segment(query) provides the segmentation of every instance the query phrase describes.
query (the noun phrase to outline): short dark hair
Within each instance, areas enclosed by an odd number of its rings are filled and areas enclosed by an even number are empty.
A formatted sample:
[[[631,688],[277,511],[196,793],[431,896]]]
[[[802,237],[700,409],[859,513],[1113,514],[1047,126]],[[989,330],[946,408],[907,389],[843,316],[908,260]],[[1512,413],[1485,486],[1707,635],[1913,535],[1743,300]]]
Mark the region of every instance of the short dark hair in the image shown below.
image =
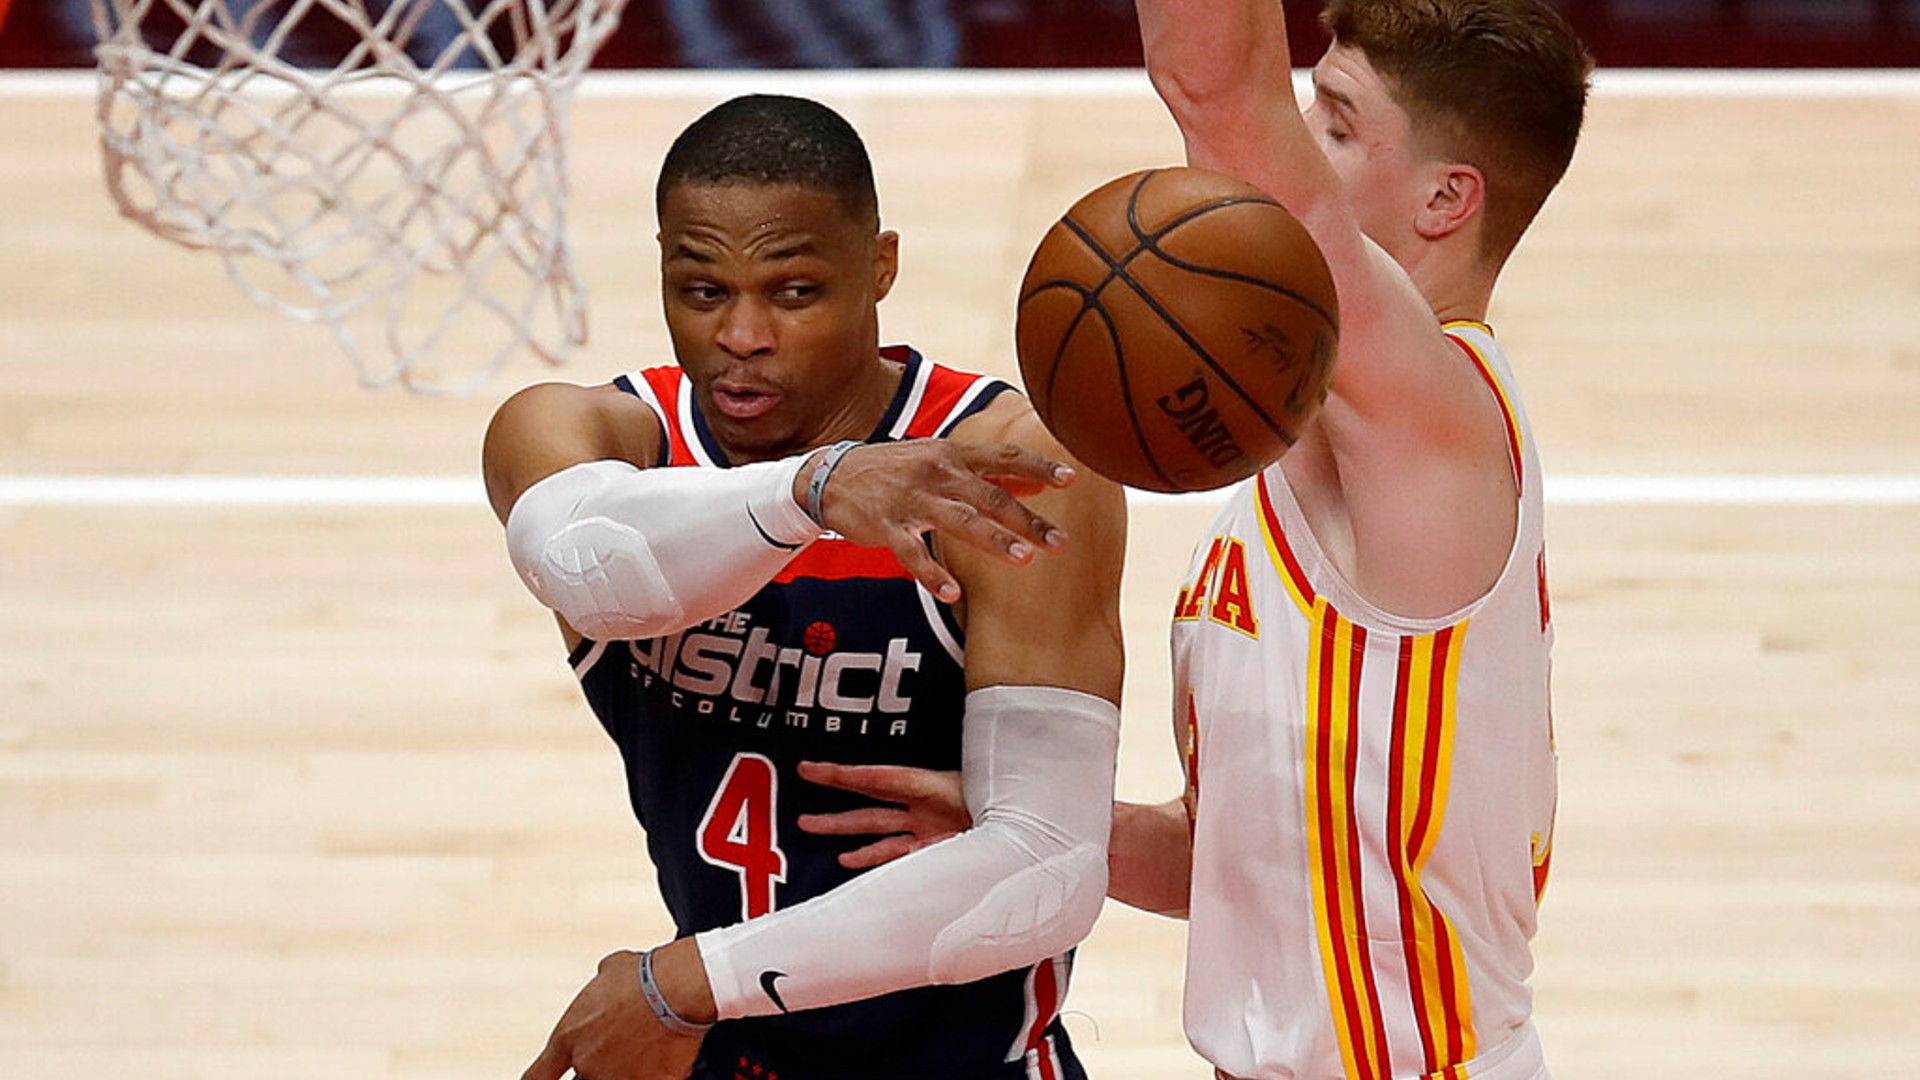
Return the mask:
[[[861,137],[840,114],[815,100],[779,95],[747,95],[724,102],[698,118],[677,137],[663,160],[656,188],[656,212],[662,212],[669,191],[685,183],[797,186],[834,195],[851,213],[878,227],[878,204],[871,162]]]
[[[1593,60],[1566,20],[1543,0],[1330,0],[1320,19],[1338,43],[1359,49],[1385,80],[1397,103],[1410,117],[1415,137],[1428,153],[1479,167],[1488,184],[1482,254],[1495,264],[1506,259],[1566,171],[1581,130]]]

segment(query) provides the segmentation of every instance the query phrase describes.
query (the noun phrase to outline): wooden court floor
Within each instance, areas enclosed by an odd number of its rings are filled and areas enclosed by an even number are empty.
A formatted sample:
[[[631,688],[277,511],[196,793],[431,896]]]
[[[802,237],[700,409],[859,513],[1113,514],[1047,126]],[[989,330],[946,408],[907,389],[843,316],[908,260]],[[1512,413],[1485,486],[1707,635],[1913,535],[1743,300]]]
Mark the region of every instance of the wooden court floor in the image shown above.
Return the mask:
[[[668,933],[615,755],[578,698],[550,623],[518,587],[473,478],[484,420],[504,394],[548,373],[521,362],[471,399],[427,400],[359,390],[327,334],[256,310],[228,286],[215,259],[169,247],[114,217],[99,180],[86,85],[0,80],[0,1076],[28,1080],[81,1077],[465,1080],[517,1076],[599,955]],[[1711,1080],[1906,1076],[1920,1048],[1920,500],[1920,90],[1913,81],[1648,84],[1604,82],[1575,168],[1509,271],[1492,318],[1520,370],[1549,476],[1562,808],[1538,946],[1537,1017],[1557,1076]],[[891,80],[779,82],[841,105],[872,142],[886,222],[903,233],[903,281],[884,308],[885,332],[947,362],[1010,374],[1012,290],[1038,234],[1076,195],[1115,174],[1176,158],[1177,140],[1141,81],[1129,86]],[[735,83],[641,81],[596,91],[574,116],[575,240],[593,295],[593,341],[561,376],[590,382],[667,358],[653,287],[651,181],[667,139]],[[1080,953],[1067,1022],[1097,1078],[1199,1080],[1208,1075],[1179,1034],[1182,925],[1112,906]],[[1120,790],[1141,800],[1174,792],[1163,620],[1205,504],[1137,505],[1125,597],[1131,653]],[[232,477],[342,477],[346,501],[316,502],[285,482],[223,495]],[[382,503],[369,478],[429,480]],[[1726,476],[1752,477],[1758,496],[1728,502]],[[1811,502],[1786,488],[1802,475],[1826,477]]]

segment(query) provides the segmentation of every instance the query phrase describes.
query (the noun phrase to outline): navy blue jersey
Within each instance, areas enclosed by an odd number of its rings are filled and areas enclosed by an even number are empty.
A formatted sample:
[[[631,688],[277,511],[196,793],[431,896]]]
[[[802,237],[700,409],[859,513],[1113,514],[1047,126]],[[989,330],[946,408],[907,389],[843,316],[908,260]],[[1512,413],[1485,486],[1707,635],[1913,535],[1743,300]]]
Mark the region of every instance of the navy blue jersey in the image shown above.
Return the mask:
[[[827,892],[856,875],[837,860],[864,840],[802,833],[797,816],[858,808],[872,801],[800,780],[796,766],[803,760],[958,769],[965,693],[963,634],[952,613],[905,572],[889,550],[857,546],[831,534],[810,545],[768,585],[733,611],[663,638],[580,644],[572,660],[592,708],[623,754],[632,805],[644,829],[662,894],[682,936],[768,913]],[[971,984],[919,988],[826,1009],[724,1022],[710,1033],[696,1077],[806,1080],[810,1077],[1064,1077],[1081,1075],[1057,1019],[1071,961],[1066,956]],[[946,369],[902,347],[884,353],[905,369],[896,398],[868,442],[942,436],[1010,387],[1002,381]],[[654,409],[666,431],[661,466],[725,468],[729,463],[699,413],[681,369],[663,366],[615,380]],[[861,948],[858,925],[847,926],[846,948]]]

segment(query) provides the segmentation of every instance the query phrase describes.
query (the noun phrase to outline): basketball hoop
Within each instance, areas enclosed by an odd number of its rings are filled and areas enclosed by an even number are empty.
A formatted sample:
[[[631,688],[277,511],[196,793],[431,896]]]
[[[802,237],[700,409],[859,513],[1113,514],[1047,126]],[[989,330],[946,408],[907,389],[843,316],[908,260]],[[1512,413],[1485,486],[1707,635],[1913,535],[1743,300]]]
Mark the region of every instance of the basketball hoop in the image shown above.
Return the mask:
[[[167,240],[220,254],[230,278],[254,301],[292,317],[329,325],[367,387],[398,383],[418,393],[476,389],[522,347],[555,365],[586,340],[586,294],[567,247],[565,130],[574,93],[595,52],[616,26],[626,0],[91,0],[100,43],[98,112],[107,185],[122,214]],[[481,366],[436,361],[436,348],[457,346]],[[474,352],[474,323],[485,326],[486,344]]]

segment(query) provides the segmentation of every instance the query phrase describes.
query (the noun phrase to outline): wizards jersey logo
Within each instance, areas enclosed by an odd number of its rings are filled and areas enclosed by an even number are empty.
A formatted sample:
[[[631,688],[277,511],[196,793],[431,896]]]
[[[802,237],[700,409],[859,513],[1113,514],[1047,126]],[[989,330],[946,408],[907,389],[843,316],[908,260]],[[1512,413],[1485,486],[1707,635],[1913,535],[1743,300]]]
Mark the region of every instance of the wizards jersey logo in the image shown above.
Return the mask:
[[[913,704],[911,676],[920,670],[923,658],[906,637],[891,637],[880,651],[841,649],[841,634],[826,619],[809,622],[793,646],[777,641],[769,627],[756,625],[751,613],[738,609],[677,634],[630,642],[634,676],[647,691],[664,687],[674,709],[757,726],[835,732],[905,734]]]

